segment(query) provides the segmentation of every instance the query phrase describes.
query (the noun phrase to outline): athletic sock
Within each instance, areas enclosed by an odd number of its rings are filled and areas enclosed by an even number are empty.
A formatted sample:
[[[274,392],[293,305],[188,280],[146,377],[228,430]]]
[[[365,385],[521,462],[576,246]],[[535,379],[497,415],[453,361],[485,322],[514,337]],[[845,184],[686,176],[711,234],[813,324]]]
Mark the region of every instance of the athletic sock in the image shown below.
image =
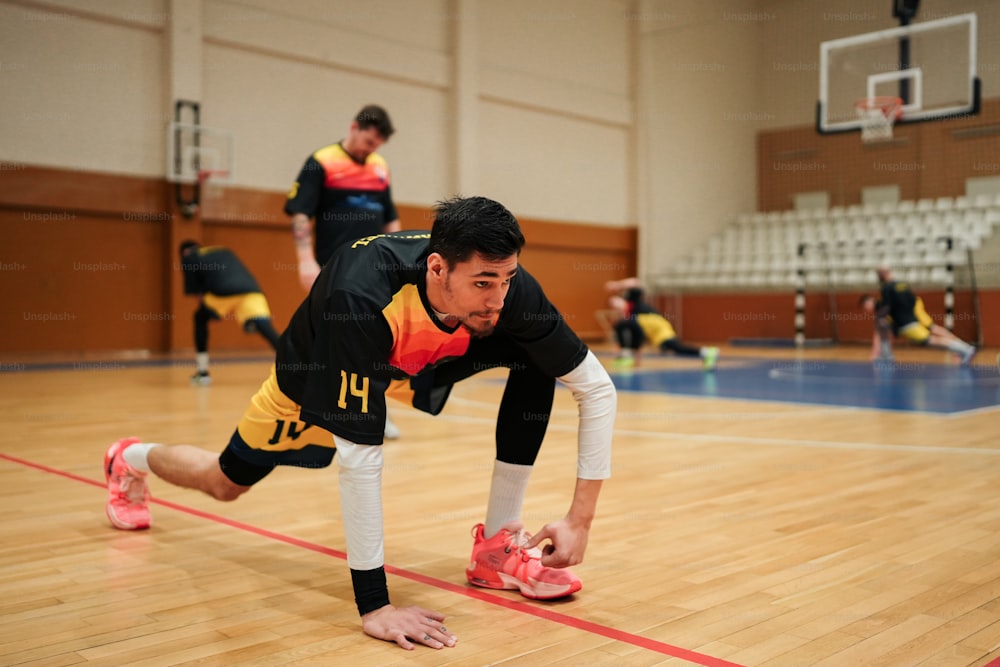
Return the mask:
[[[495,460],[494,465],[484,529],[484,535],[487,539],[498,533],[504,524],[510,521],[520,519],[523,501],[533,466],[513,464]]]
[[[945,347],[952,352],[963,357],[968,354],[970,350],[974,349],[972,346],[962,341],[954,340],[949,340],[945,342]]]
[[[133,468],[141,472],[151,472],[148,462],[148,452],[159,444],[155,443],[136,443],[126,448],[122,455],[125,461]]]
[[[197,369],[199,373],[207,373],[209,369],[209,354],[206,352],[200,352],[196,354],[196,359]]]

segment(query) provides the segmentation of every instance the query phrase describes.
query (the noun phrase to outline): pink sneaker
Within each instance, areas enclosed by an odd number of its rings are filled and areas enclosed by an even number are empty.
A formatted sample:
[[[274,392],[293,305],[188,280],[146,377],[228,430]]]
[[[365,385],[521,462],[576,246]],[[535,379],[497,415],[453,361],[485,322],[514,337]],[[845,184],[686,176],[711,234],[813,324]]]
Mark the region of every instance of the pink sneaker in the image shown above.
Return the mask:
[[[150,495],[146,481],[146,473],[136,470],[125,461],[121,454],[131,445],[140,442],[139,438],[132,437],[119,440],[109,447],[104,457],[104,467],[109,493],[106,509],[107,515],[114,527],[124,530],[137,530],[149,528],[152,521],[148,503]]]
[[[538,548],[524,549],[530,537],[519,522],[510,522],[491,538],[484,538],[484,524],[477,524],[473,529],[474,543],[471,563],[467,571],[468,581],[474,585],[496,589],[518,589],[526,598],[548,600],[568,596],[582,588],[582,581],[569,570],[542,566],[540,562],[541,552]]]

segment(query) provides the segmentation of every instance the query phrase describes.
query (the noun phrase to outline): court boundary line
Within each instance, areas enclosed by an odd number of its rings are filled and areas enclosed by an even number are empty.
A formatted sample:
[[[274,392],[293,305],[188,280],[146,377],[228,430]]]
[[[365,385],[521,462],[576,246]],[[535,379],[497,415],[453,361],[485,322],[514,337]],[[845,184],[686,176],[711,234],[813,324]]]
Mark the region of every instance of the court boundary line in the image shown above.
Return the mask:
[[[638,635],[542,607],[536,607],[519,600],[505,598],[470,586],[463,586],[403,568],[385,564],[386,573],[513,611],[530,615],[572,628],[668,656],[685,660],[704,667],[744,667],[739,664],[692,650]],[[305,540],[171,501],[151,497],[149,502],[183,513],[243,531],[264,538],[338,559],[346,562],[347,556],[345,552]],[[5,453],[0,452],[0,459],[25,467],[103,489],[107,488],[105,483]]]
[[[861,384],[865,385],[870,384],[871,378],[845,376],[828,376],[819,374],[791,371],[778,368],[769,369],[768,379],[785,381],[797,379],[816,380],[827,382]],[[901,385],[910,384],[917,380],[930,381],[948,386],[960,386],[961,383],[951,381],[947,376],[939,378],[917,378],[895,377],[888,376],[879,379],[890,384],[897,384]],[[989,377],[985,378],[975,378],[976,383],[988,386],[1000,385],[1000,377]]]
[[[655,431],[646,431],[635,429],[616,429],[613,434],[619,435],[647,437],[661,439],[686,439],[702,441],[720,441],[788,447],[801,446],[808,448],[854,449],[877,451],[891,451],[917,453],[943,453],[1000,455],[1000,449],[986,449],[962,447],[945,447],[929,445],[921,445],[833,441],[795,440],[719,434],[687,433],[659,430]],[[434,419],[495,424],[495,418],[439,414]],[[548,429],[577,433],[578,427],[569,425],[549,423]],[[496,406],[467,399],[460,399],[467,403],[492,408]],[[621,412],[617,416],[629,415]],[[449,400],[455,400],[459,397],[454,397]],[[777,413],[779,417],[785,413]]]
[[[985,410],[1000,410],[1000,405],[986,406],[948,412],[921,410],[906,408],[883,408],[870,406],[850,405],[841,405],[808,401],[790,401],[778,399],[769,399],[750,397],[718,396],[710,396],[703,394],[642,390],[638,389],[625,389],[616,387],[617,392],[631,394],[669,396],[705,400],[743,401],[778,405],[853,410],[859,410],[890,413],[905,413],[924,416],[931,416],[945,418],[952,418]]]

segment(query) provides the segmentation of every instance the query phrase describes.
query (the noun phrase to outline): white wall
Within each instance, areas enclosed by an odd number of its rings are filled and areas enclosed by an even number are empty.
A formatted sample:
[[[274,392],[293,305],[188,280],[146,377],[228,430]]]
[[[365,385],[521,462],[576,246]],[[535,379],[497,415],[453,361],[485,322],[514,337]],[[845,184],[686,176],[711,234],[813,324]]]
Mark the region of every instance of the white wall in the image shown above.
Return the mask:
[[[740,212],[753,209],[756,203],[755,134],[769,110],[758,91],[756,53],[763,18],[753,3],[705,3],[694,0],[666,3],[649,0],[640,11],[642,49],[639,124],[641,131],[640,161],[644,182],[640,221],[640,272],[646,276],[664,272],[681,256],[727,224]]]
[[[621,225],[625,222],[627,179],[627,137],[623,129],[501,104],[485,103],[481,112],[481,188],[512,208],[527,215],[540,218]]]
[[[138,0],[127,5],[109,2],[99,7],[111,14],[75,13],[54,5],[50,10],[12,3],[0,3],[0,160],[84,170],[153,175],[163,174],[165,158],[164,128],[169,116],[163,94],[162,2]]]
[[[630,179],[634,179],[634,166],[629,144],[634,112],[630,91],[629,31],[625,15],[628,3],[612,0],[551,0],[542,4],[531,0],[514,0],[501,3],[481,0],[477,3],[480,58],[479,185],[526,216],[614,225],[634,224],[635,213],[628,199]]]

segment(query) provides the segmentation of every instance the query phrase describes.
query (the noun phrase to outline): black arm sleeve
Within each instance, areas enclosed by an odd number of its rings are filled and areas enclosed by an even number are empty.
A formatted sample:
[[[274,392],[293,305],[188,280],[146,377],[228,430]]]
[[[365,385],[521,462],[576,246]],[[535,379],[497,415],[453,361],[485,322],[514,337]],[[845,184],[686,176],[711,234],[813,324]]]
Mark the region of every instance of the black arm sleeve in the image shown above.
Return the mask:
[[[384,210],[384,223],[387,224],[398,219],[399,215],[393,201],[391,193],[391,186],[386,188],[382,198],[382,202]]]
[[[315,217],[320,203],[325,181],[325,171],[322,165],[316,160],[314,156],[310,156],[306,161],[298,176],[295,184],[288,195],[284,208],[286,214],[290,215],[301,213],[311,217]]]
[[[351,570],[352,582],[359,614],[363,616],[368,613],[390,604],[384,567],[380,567],[372,570]]]

